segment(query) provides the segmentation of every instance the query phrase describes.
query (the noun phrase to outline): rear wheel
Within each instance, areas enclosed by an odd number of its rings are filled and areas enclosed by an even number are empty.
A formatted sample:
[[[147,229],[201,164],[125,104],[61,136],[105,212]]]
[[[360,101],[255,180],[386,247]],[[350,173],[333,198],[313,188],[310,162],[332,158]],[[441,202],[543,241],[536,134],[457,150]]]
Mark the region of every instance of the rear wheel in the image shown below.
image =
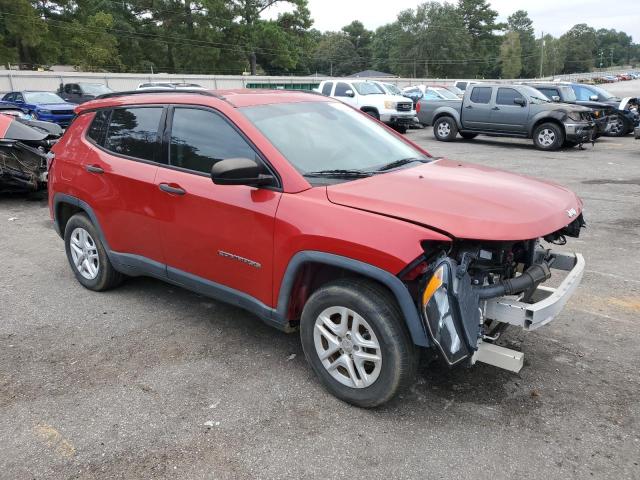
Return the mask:
[[[85,213],[79,213],[72,216],[66,224],[64,237],[66,254],[74,274],[79,282],[86,288],[96,291],[104,291],[116,286],[123,280],[123,275],[115,270],[110,262],[97,230]]]
[[[388,401],[414,378],[417,359],[416,349],[410,338],[395,300],[386,289],[373,282],[359,279],[341,279],[323,286],[310,297],[304,308],[300,324],[301,340],[306,359],[326,389],[338,398],[360,407],[375,407]]]
[[[442,141],[449,142],[455,140],[458,130],[455,120],[449,116],[445,116],[439,118],[435,123],[433,127],[434,136],[437,140]]]
[[[561,127],[554,123],[546,122],[548,123],[543,123],[536,127],[533,133],[533,142],[537,149],[544,150],[557,150],[563,145],[565,138],[564,133]]]

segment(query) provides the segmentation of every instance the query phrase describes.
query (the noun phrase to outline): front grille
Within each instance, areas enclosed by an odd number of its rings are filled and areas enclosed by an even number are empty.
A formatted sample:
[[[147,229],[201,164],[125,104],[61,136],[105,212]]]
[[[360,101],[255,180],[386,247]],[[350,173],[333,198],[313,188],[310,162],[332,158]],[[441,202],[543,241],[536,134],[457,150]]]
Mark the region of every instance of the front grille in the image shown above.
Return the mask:
[[[583,120],[588,121],[592,121],[595,119],[593,114],[590,112],[582,112],[581,115]]]
[[[396,105],[397,111],[403,111],[403,112],[407,111],[411,111],[413,108],[413,102],[401,102]]]
[[[52,110],[52,114],[57,115],[71,115],[73,114],[73,110]]]

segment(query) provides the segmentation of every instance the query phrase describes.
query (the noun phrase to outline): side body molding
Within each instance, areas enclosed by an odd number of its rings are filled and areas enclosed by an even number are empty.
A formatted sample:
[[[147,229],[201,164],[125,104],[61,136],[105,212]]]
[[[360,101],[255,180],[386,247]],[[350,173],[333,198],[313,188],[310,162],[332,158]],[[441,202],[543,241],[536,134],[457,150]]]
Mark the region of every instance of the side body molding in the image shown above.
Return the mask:
[[[415,303],[408,290],[398,277],[378,267],[348,257],[317,251],[302,251],[295,254],[291,259],[283,276],[276,309],[262,303],[257,299],[243,292],[138,255],[116,252],[111,250],[98,220],[91,206],[76,197],[56,192],[53,206],[55,230],[63,237],[58,218],[58,208],[61,203],[67,203],[83,210],[89,217],[95,226],[111,262],[116,270],[131,276],[151,276],[201,294],[239,307],[251,312],[268,324],[283,331],[292,331],[287,318],[290,294],[299,269],[306,263],[317,263],[330,265],[354,272],[377,281],[387,287],[394,295],[402,312],[413,341],[418,346],[431,346]]]

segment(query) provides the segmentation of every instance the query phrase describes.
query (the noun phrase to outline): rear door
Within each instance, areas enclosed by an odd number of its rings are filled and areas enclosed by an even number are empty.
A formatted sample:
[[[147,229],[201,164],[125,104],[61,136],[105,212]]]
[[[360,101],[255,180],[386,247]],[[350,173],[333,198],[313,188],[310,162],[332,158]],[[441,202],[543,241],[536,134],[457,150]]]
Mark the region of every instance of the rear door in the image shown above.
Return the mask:
[[[462,106],[461,121],[464,128],[480,130],[491,130],[491,103],[493,92],[493,87],[469,86],[467,90],[471,89],[470,95],[466,95]]]
[[[514,88],[504,87],[499,87],[495,96],[494,104],[491,109],[491,119],[492,129],[498,131],[518,133],[527,133],[527,123],[529,108],[525,98]],[[525,101],[525,106],[514,103],[518,99]]]
[[[162,263],[163,259],[158,226],[158,211],[154,204],[157,187],[154,182],[158,168],[157,163],[160,159],[160,126],[163,121],[164,111],[163,106],[132,106],[97,112],[85,138],[89,148],[75,154],[82,158],[79,176],[74,181],[74,186],[79,190],[78,196],[93,208],[111,249],[116,252],[144,257]]]
[[[160,168],[156,181],[156,192],[162,224],[162,239],[169,278],[181,283],[210,281],[248,294],[267,305],[271,305],[274,220],[281,192],[277,190],[238,185],[215,185],[210,178],[211,167],[218,161],[229,158],[251,158],[266,166],[258,152],[242,133],[222,114],[212,109],[187,106],[176,106],[169,117],[170,130],[165,136],[165,152],[168,156],[168,165]]]

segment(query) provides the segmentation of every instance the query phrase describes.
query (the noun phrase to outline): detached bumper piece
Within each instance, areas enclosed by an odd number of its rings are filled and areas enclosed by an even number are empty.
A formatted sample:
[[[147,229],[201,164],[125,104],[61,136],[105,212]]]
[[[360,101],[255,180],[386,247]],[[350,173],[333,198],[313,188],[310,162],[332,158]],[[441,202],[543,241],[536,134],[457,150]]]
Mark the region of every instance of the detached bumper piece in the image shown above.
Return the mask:
[[[566,140],[577,143],[584,143],[591,142],[594,137],[597,136],[596,130],[596,126],[594,122],[583,122],[581,123],[566,123],[564,124],[566,135]]]
[[[36,191],[44,186],[47,180],[46,159],[46,155],[41,151],[18,141],[0,140],[0,192],[23,192]]]
[[[485,300],[483,308],[483,318],[519,326],[526,330],[534,330],[552,321],[561,311],[580,283],[584,273],[585,263],[583,256],[578,253],[573,254],[554,252],[550,264],[552,270],[568,271],[567,275],[557,288],[539,285],[531,297],[531,302],[524,302],[515,297],[502,297]]]

